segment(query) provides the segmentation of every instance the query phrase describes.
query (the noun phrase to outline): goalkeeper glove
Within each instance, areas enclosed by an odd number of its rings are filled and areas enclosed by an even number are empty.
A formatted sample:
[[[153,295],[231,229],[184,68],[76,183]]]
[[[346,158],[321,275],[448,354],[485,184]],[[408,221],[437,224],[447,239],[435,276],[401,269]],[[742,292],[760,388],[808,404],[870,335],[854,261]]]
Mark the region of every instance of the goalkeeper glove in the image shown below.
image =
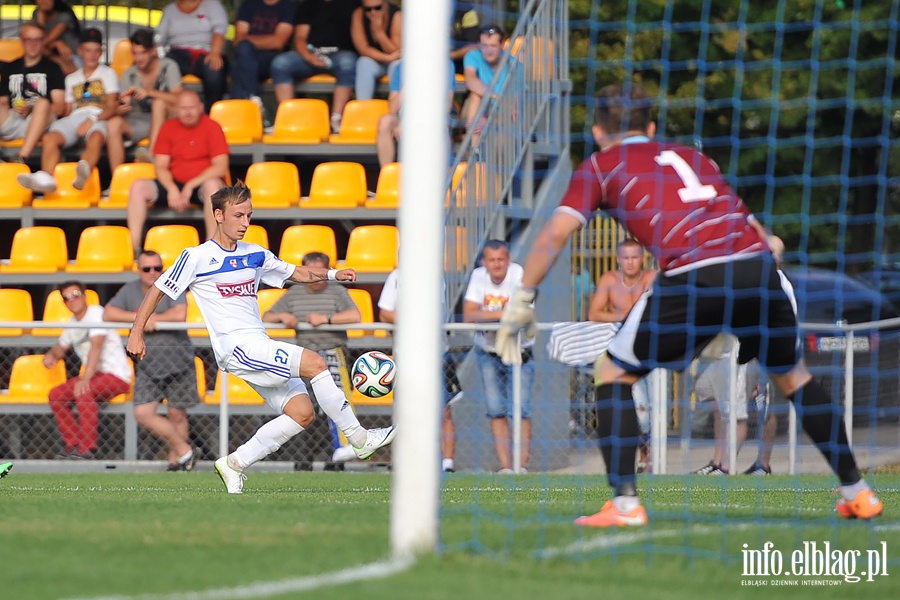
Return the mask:
[[[495,346],[497,354],[506,365],[521,364],[522,358],[518,338],[518,333],[523,330],[527,339],[534,339],[537,330],[535,314],[531,305],[534,301],[536,293],[535,289],[516,288],[504,310],[497,333]]]

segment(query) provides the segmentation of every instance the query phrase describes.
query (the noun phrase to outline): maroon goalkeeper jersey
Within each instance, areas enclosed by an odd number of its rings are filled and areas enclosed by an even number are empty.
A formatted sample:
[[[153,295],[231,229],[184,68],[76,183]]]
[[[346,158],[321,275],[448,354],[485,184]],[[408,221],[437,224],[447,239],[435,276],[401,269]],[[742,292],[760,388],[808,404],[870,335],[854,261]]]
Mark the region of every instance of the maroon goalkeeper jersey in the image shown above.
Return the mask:
[[[595,153],[577,168],[558,210],[568,211],[584,222],[597,209],[603,210],[613,217],[656,257],[662,270],[668,271],[700,263],[721,262],[731,257],[756,253],[767,249],[766,243],[750,224],[751,214],[724,179],[714,161],[692,148],[677,144],[658,142],[636,135],[623,143]]]

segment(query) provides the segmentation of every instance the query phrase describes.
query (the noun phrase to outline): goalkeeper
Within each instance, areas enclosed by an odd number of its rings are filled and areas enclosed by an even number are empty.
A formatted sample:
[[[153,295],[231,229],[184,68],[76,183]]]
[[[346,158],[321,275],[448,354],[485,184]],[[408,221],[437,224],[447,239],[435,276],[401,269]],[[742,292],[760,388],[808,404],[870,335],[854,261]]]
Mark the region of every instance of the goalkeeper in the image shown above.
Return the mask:
[[[635,304],[595,369],[601,451],[615,496],[595,514],[576,519],[575,525],[597,527],[646,525],[648,516],[636,493],[635,458],[640,433],[630,386],[656,367],[682,370],[721,331],[732,333],[741,341],[739,360],[743,364],[757,357],[781,392],[794,403],[804,429],[839,478],[841,496],[836,509],[840,517],[870,519],[882,514],[882,504],[859,474],[840,411],[822,387],[813,380],[801,356],[793,290],[773,259],[768,235],[723,178],[714,162],[694,148],[653,140],[657,127],[651,119],[651,100],[636,83],[608,86],[598,91],[593,134],[600,149],[576,169],[560,206],[540,233],[526,261],[522,283],[506,305],[497,335],[496,351],[507,365],[522,359],[516,337],[521,329],[533,338],[536,328],[532,308],[536,289],[574,233],[583,226],[594,211],[604,209],[655,256],[662,271],[650,291]]]

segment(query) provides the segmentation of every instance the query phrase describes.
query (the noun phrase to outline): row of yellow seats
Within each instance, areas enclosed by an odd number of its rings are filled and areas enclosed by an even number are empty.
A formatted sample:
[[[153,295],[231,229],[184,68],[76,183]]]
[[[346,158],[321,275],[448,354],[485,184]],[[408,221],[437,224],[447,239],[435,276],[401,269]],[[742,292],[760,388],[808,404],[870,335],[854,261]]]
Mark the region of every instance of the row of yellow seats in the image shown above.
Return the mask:
[[[34,321],[33,301],[30,293],[26,290],[14,288],[2,288],[0,292],[0,322],[27,322]],[[46,298],[41,321],[49,323],[66,323],[71,317],[71,313],[66,306],[58,290],[54,290]],[[374,310],[372,298],[368,291],[361,289],[350,289],[349,294],[361,312],[361,323],[374,323]],[[268,289],[258,291],[258,301],[261,315],[272,307],[277,300],[285,293],[286,289]],[[188,305],[186,321],[190,323],[203,324],[203,319],[192,293],[188,292],[186,297]],[[42,337],[57,337],[63,333],[61,329],[35,328],[30,330],[31,335]],[[0,337],[17,337],[30,332],[26,328],[0,328]],[[286,329],[271,329],[270,336],[278,338],[292,338],[295,332]],[[86,292],[88,305],[98,305],[100,300],[96,291],[89,289]],[[348,337],[361,337],[373,333],[362,330],[348,330]],[[206,329],[189,330],[189,335],[195,337],[208,337]],[[386,331],[380,330],[373,334],[379,337],[386,337]],[[128,330],[121,330],[121,335],[128,335]]]
[[[394,209],[399,208],[399,192],[400,170],[398,162],[385,165],[380,172],[374,197],[369,197],[364,166],[351,162],[333,162],[319,164],[314,170],[308,197],[302,199],[299,172],[294,163],[271,161],[252,164],[248,169],[245,182],[252,191],[255,208],[288,208],[298,205],[302,208],[341,209],[369,208]],[[110,209],[123,209],[127,206],[131,185],[136,179],[155,179],[155,167],[150,163],[125,163],[116,168],[112,178],[108,198],[101,198],[99,172],[95,168],[84,189],[76,190],[72,187],[77,163],[68,162],[55,165],[54,176],[58,183],[57,191],[36,199],[32,199],[32,192],[18,184],[16,178],[19,174],[31,172],[28,166],[14,163],[0,163],[0,187],[4,192],[0,197],[0,208],[19,208],[29,205],[37,209],[84,209],[94,206]]]
[[[74,263],[68,264],[68,248],[63,230],[53,226],[24,227],[17,230],[14,236],[9,260],[0,265],[0,274],[48,273],[65,272],[74,273],[115,273],[134,269],[134,254],[129,231],[125,226],[103,225],[86,227],[80,235]],[[395,268],[399,243],[398,228],[388,225],[361,225],[351,230],[345,259],[338,262],[336,238],[333,228],[322,225],[296,225],[287,228],[282,236],[279,257],[293,264],[300,264],[304,255],[310,252],[322,252],[328,255],[331,264],[339,268],[353,268],[361,272],[386,273]],[[200,234],[194,226],[180,224],[151,226],[145,237],[144,247],[160,253],[165,268],[171,267],[185,248],[200,245]],[[263,226],[251,225],[243,240],[269,248],[268,234]]]
[[[0,403],[11,404],[47,404],[50,390],[66,381],[66,373],[63,361],[59,361],[48,370],[42,363],[43,355],[25,355],[19,357],[14,361],[10,376],[9,387],[4,391],[0,390]],[[228,403],[235,405],[261,405],[265,402],[247,383],[232,374],[227,374],[227,383],[223,384],[224,372],[218,371],[215,389],[211,392],[207,392],[205,367],[201,359],[195,356],[194,360],[197,377],[197,387],[199,396],[205,404],[219,405],[222,398],[222,389],[227,386]],[[109,404],[121,404],[132,400],[132,390],[125,394],[121,394],[109,400]],[[354,403],[374,403],[355,390],[352,399]],[[392,400],[392,393],[384,398],[378,399],[377,404],[390,404]]]

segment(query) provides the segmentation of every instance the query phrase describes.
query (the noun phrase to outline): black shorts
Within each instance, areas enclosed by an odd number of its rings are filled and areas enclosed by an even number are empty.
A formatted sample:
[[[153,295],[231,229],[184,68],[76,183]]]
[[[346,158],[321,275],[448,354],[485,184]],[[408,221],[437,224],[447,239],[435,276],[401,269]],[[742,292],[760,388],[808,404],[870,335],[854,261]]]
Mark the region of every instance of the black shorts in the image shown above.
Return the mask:
[[[168,193],[166,189],[158,180],[154,180],[157,191],[157,199],[152,205],[159,208],[168,208]],[[200,197],[200,185],[193,192],[190,198],[190,204],[202,207],[203,203]],[[180,191],[184,188],[185,184],[175,181],[176,185]]]
[[[609,355],[614,362],[630,373],[643,374],[657,367],[682,371],[718,333],[723,331],[734,334],[741,342],[739,360],[742,364],[755,358],[773,374],[787,373],[801,357],[793,286],[779,270],[769,254],[702,267],[674,275],[660,275],[649,292],[638,301],[609,345]]]

